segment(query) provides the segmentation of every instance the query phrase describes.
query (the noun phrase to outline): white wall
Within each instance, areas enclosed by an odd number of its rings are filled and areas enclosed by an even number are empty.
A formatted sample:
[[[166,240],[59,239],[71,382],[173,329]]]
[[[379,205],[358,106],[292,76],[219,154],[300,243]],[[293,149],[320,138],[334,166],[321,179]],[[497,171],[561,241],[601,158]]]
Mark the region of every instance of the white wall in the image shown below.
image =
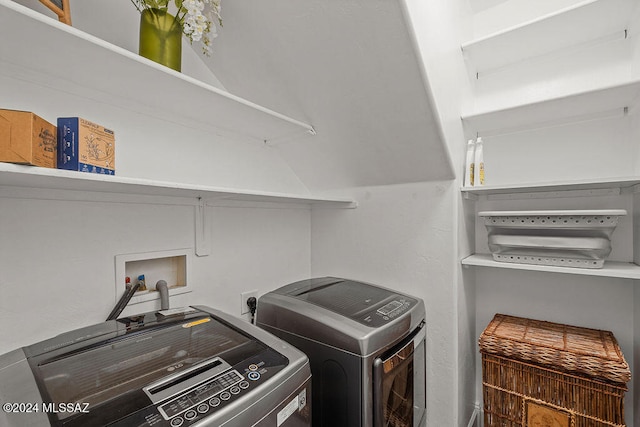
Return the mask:
[[[3,187],[0,191],[0,295],[0,353],[44,339],[68,330],[104,321],[125,288],[116,291],[114,255],[188,248],[193,256],[195,216],[194,201],[180,198],[141,198],[113,196],[104,201],[92,194],[43,193]],[[171,298],[172,307],[193,304],[207,305],[240,316],[240,292],[256,289],[261,294],[287,283],[308,277],[310,273],[310,210],[301,207],[277,208],[267,205],[263,207],[216,207],[210,212],[212,252],[208,257],[194,257],[187,275],[194,292]],[[159,309],[159,300],[129,306],[124,314]]]
[[[442,379],[452,384],[455,390],[453,400],[448,403],[441,401],[438,410],[442,412],[451,411],[451,419],[442,418],[434,425],[452,425],[467,426],[477,400],[473,384],[475,376],[474,356],[477,351],[475,328],[475,288],[472,275],[462,270],[459,260],[473,252],[474,233],[467,230],[473,230],[473,215],[463,207],[463,201],[458,190],[462,185],[462,173],[466,142],[460,119],[461,111],[465,110],[472,101],[471,86],[460,48],[462,41],[471,36],[469,5],[465,1],[453,2],[431,2],[407,0],[407,7],[415,32],[417,43],[431,87],[432,94],[443,129],[444,138],[451,154],[457,177],[451,184],[455,190],[451,194],[453,204],[451,241],[455,248],[450,255],[449,264],[438,267],[450,270],[452,275],[451,283],[453,300],[447,310],[453,310],[454,331],[457,337],[454,346],[455,365],[452,378]],[[442,202],[435,198],[434,203]]]
[[[553,132],[546,128],[517,133],[485,137],[485,167],[487,179],[491,185],[580,180],[586,178],[632,176],[634,171],[634,153],[637,143],[630,134],[629,129],[632,118],[628,116],[624,118],[621,114],[616,117],[554,127]]]

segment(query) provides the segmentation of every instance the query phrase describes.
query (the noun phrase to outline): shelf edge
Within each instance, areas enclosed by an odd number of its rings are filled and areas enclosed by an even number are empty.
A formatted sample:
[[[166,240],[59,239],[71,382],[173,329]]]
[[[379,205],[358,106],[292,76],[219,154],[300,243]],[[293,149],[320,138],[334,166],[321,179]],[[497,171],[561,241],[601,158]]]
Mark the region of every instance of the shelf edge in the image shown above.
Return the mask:
[[[356,201],[344,198],[319,197],[308,194],[299,194],[254,190],[256,191],[183,183],[151,180],[147,179],[95,174],[12,164],[8,163],[0,163],[0,186],[27,188],[45,188],[57,190],[82,191],[169,196],[181,195],[187,197],[197,195],[204,198],[219,198],[244,201],[267,201],[285,203],[304,203],[314,205],[323,205],[350,208],[358,207]]]
[[[608,178],[595,181],[571,181],[542,183],[526,183],[514,185],[496,186],[468,187],[461,187],[461,193],[468,195],[485,195],[508,194],[547,192],[561,192],[581,190],[616,189],[623,189],[632,187],[640,184],[640,176],[638,177],[630,177]]]
[[[500,262],[494,261],[490,254],[474,254],[462,259],[460,264],[463,266],[486,267],[493,268],[534,271],[564,274],[586,275],[588,276],[640,280],[640,266],[631,262],[605,261],[603,269],[590,269],[566,267],[510,263]]]

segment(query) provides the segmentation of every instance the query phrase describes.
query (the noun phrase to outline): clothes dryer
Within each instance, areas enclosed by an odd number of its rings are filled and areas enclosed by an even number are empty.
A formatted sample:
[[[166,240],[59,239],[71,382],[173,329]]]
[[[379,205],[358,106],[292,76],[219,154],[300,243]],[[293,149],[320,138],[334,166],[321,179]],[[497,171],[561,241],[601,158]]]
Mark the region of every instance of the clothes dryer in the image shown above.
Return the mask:
[[[332,277],[322,277],[292,283],[260,297],[257,305],[256,324],[300,349],[309,356],[313,378],[313,426],[326,427],[417,427],[426,425],[426,380],[425,367],[426,345],[425,308],[422,300],[387,288],[352,280]]]

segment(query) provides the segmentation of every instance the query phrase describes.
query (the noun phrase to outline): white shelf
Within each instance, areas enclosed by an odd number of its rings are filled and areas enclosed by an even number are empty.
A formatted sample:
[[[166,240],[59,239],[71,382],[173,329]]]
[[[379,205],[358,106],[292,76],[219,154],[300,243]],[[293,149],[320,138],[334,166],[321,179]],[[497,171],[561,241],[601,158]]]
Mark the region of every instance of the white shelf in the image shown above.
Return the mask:
[[[472,68],[479,74],[530,58],[534,58],[548,53],[583,44],[613,37],[624,37],[635,2],[631,0],[586,0],[567,8],[465,43],[461,47]]]
[[[4,163],[0,163],[0,186],[77,191],[89,191],[95,193],[111,193],[141,195],[201,198],[205,200],[210,199],[219,199],[235,201],[287,203],[299,203],[313,205],[325,205],[329,207],[348,208],[356,208],[356,203],[348,199],[316,197],[309,195],[256,191],[248,191],[208,186],[131,178],[107,175],[103,175]]]
[[[631,191],[633,187],[640,184],[640,177],[621,177],[617,178],[607,178],[595,180],[587,180],[523,184],[499,186],[463,187],[461,190],[464,195],[483,196],[503,194],[520,194],[527,193],[581,191],[598,190],[612,190]]]
[[[510,263],[494,261],[490,254],[475,254],[465,258],[461,262],[463,266],[491,267],[496,268],[537,271],[557,273],[583,275],[604,277],[630,279],[640,279],[640,266],[633,263],[609,261],[605,261],[604,267],[600,269],[592,269],[550,266]]]
[[[528,104],[512,105],[489,111],[481,111],[465,114],[461,117],[466,130],[469,134],[485,136],[492,134],[502,134],[537,128],[550,127],[565,123],[576,122],[617,115],[622,116],[632,111],[640,98],[640,80],[636,80],[615,85],[562,96]]]
[[[31,83],[41,85],[164,120],[192,127],[215,131],[222,135],[258,141],[275,141],[295,135],[316,134],[312,126],[263,107],[175,71],[46,16],[8,0],[0,0],[0,36],[4,41],[0,45],[0,74],[19,80],[27,79]]]

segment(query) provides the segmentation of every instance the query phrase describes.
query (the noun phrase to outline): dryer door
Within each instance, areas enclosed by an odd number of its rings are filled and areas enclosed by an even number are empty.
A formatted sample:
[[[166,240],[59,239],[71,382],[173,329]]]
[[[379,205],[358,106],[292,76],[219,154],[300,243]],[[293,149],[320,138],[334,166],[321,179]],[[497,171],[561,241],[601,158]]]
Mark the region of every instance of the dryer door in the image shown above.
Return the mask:
[[[412,334],[395,347],[374,361],[374,427],[420,427],[426,420],[426,407],[425,344],[426,332],[423,322]]]

